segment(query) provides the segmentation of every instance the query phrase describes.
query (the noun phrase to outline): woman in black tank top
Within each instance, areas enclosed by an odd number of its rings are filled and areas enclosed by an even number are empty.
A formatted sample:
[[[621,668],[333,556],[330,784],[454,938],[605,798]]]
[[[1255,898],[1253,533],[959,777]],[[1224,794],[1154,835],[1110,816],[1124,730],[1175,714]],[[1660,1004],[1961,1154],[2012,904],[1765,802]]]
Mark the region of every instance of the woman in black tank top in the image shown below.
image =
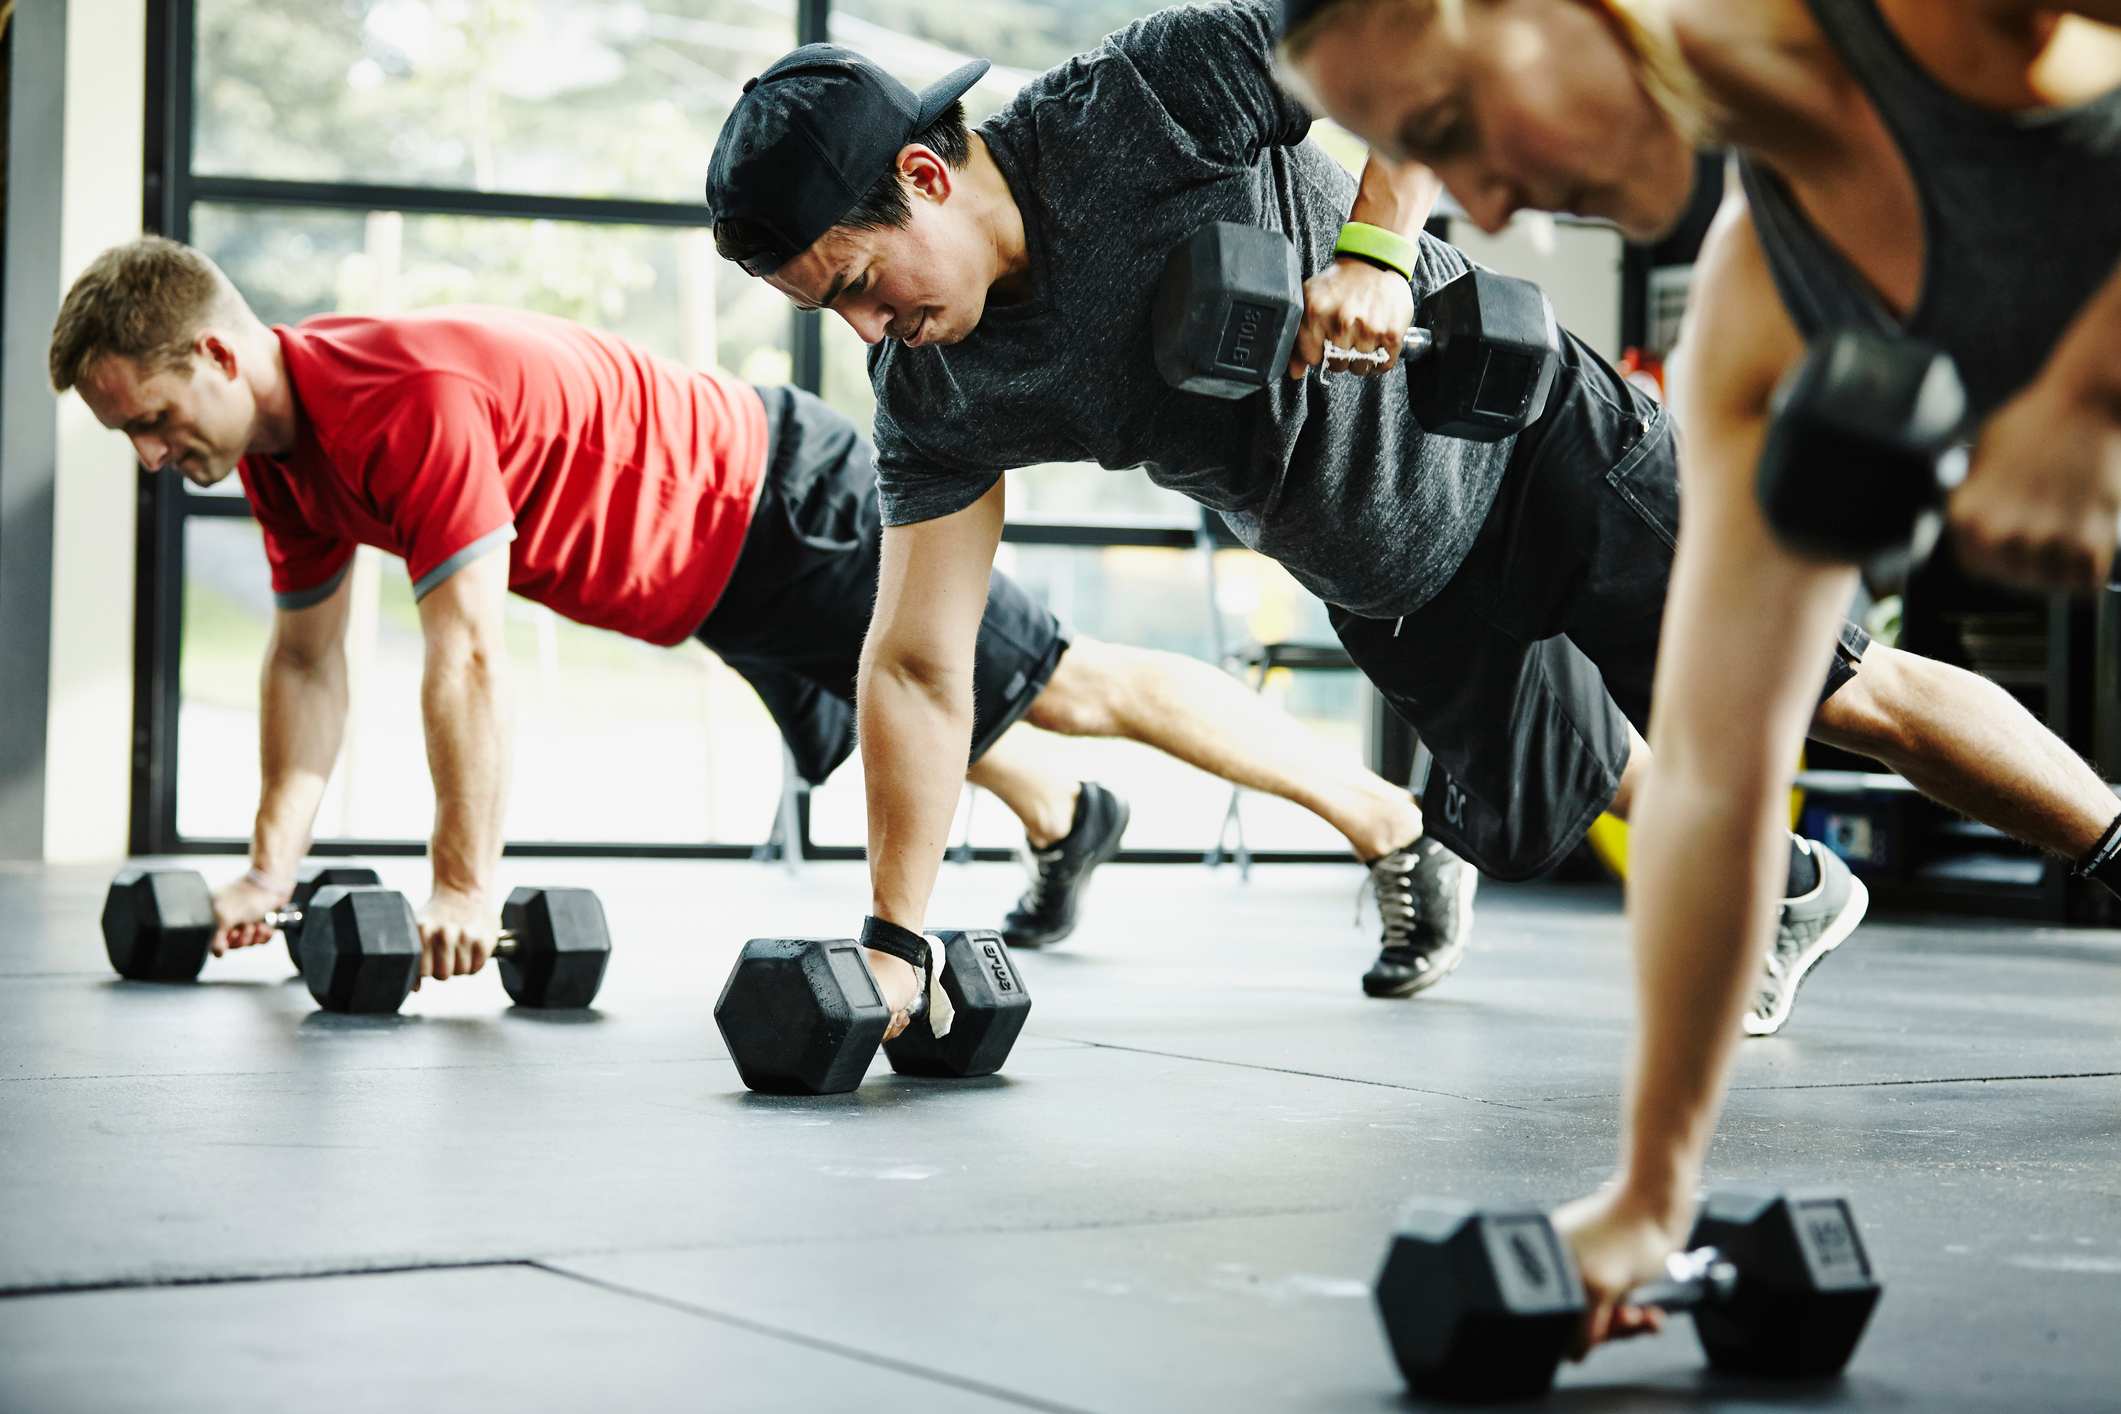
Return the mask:
[[[1650,747],[1658,768],[1631,821],[1629,907],[1643,1008],[1616,1183],[1559,1213],[1593,1301],[1586,1343],[1647,1328],[1652,1317],[1618,1306],[1618,1294],[1657,1275],[1685,1227],[1784,868],[1776,806],[1814,705],[1818,655],[1856,587],[1854,570],[1802,559],[1771,538],[1752,490],[1774,388],[1815,335],[1851,327],[1938,344],[1958,360],[1979,426],[1971,470],[1948,515],[1962,561],[2002,579],[2085,590],[2107,579],[2121,498],[2121,0],[2015,5],[2005,0],[1369,0],[1284,0],[1284,68],[1293,89],[1386,155],[1430,165],[1480,226],[1497,230],[1520,208],[1606,217],[1637,239],[1658,236],[1686,213],[1696,147],[1731,147],[1742,176],[1705,242],[1672,379],[1686,446],[1684,519],[1662,633]],[[2083,874],[2121,884],[2121,823],[2105,785],[2083,770],[2066,838]]]
[[[1968,566],[2028,588],[2091,589],[2107,581],[2121,496],[2113,439],[2121,408],[2121,106],[2121,0],[1955,0],[1778,0],[1735,7],[1719,0],[1284,0],[1283,68],[1293,90],[1387,155],[1433,168],[1476,225],[1497,231],[1520,209],[1607,218],[1637,240],[1655,239],[1689,211],[1696,147],[1730,147],[1738,159],[1748,209],[1786,313],[1801,336],[1852,326],[1917,335],[1957,357],[1979,415],[1998,414],[2021,392],[2083,435],[2059,458],[2053,421],[1992,429],[1951,515]]]

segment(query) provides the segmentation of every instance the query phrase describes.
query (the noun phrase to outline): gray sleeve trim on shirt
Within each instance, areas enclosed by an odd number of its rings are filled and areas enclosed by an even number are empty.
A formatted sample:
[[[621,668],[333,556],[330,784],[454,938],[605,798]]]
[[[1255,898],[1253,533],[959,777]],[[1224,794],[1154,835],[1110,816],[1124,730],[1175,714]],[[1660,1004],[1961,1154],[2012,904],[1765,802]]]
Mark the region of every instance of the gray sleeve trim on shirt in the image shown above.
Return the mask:
[[[1003,473],[954,473],[938,470],[915,476],[881,474],[878,481],[882,524],[893,527],[936,520],[957,513],[979,501],[1002,477]]]
[[[413,584],[412,591],[416,602],[421,599],[467,565],[488,553],[515,540],[517,534],[513,524],[508,524],[476,540],[451,556]]]
[[[355,556],[350,554],[343,565],[328,580],[312,588],[287,592],[274,592],[274,600],[277,608],[284,611],[298,611],[310,608],[330,598],[345,579],[353,564]]]

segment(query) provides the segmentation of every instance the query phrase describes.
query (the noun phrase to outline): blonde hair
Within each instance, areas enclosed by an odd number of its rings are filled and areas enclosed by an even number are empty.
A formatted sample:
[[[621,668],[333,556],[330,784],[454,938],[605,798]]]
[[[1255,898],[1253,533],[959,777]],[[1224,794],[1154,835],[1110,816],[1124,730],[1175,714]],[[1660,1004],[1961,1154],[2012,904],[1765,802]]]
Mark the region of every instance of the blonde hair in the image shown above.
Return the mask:
[[[62,394],[80,383],[99,360],[114,355],[134,359],[153,372],[184,365],[200,328],[217,319],[252,319],[246,304],[217,266],[203,254],[179,242],[150,236],[107,249],[78,277],[66,295],[54,325],[47,361],[53,390]]]
[[[1716,109],[1701,82],[1686,61],[1665,0],[1581,0],[1600,7],[1614,23],[1634,57],[1637,75],[1647,92],[1690,142],[1699,145],[1712,140],[1717,126]],[[1456,33],[1462,33],[1468,7],[1483,0],[1322,0],[1281,40],[1280,57],[1284,68],[1292,68],[1330,26],[1359,11],[1390,5],[1421,9]]]

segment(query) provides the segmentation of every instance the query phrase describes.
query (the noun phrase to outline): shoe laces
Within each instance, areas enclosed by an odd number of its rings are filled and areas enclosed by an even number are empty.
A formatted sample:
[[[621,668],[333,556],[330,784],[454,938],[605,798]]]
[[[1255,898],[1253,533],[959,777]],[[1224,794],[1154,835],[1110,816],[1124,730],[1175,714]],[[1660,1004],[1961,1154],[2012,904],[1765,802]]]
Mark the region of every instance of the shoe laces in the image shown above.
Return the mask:
[[[1058,888],[1058,866],[1063,862],[1065,851],[1061,844],[1056,844],[1043,849],[1024,848],[1021,854],[1030,879],[1023,901],[1025,912],[1035,915],[1043,913],[1053,900]]]
[[[1355,925],[1360,926],[1365,895],[1374,897],[1378,907],[1385,949],[1409,949],[1420,920],[1419,906],[1413,891],[1413,878],[1419,863],[1412,850],[1403,849],[1384,856],[1369,866],[1367,877],[1358,888],[1355,911]]]

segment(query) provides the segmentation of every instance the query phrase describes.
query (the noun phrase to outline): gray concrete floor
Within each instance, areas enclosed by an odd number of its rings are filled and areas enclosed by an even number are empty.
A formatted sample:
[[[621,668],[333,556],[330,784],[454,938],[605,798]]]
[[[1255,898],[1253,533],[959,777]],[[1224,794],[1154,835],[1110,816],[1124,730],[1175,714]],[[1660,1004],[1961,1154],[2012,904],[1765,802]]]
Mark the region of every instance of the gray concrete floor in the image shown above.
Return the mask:
[[[109,974],[96,928],[104,871],[0,870],[0,1411],[374,1409],[1405,1409],[1366,1294],[1401,1199],[1417,1193],[1546,1204],[1582,1191],[1610,1169],[1630,1003],[1624,932],[1612,891],[1549,887],[1484,890],[1474,955],[1437,993],[1408,1004],[1368,1002],[1355,989],[1376,925],[1353,926],[1355,869],[1263,867],[1246,886],[1229,871],[1114,867],[1098,878],[1084,930],[1062,950],[1021,959],[1036,1003],[1026,1037],[1000,1077],[956,1084],[873,1078],[855,1095],[803,1101],[748,1096],[722,1051],[709,1008],[744,937],[849,932],[867,896],[859,866],[812,866],[798,881],[760,865],[510,861],[511,882],[583,883],[603,891],[618,947],[598,1009],[584,1018],[513,1012],[491,974],[422,990],[396,1019],[319,1015],[276,945],[213,963],[198,986],[132,985]],[[1746,1046],[1711,1176],[1845,1188],[1888,1287],[1865,1343],[1843,1379],[1791,1390],[1705,1375],[1686,1323],[1565,1370],[1553,1408],[2121,1409],[2121,937],[1933,919],[1872,924],[1816,974],[1787,1036]],[[1007,866],[949,867],[937,922],[991,923],[1021,882]],[[420,890],[417,861],[380,861],[387,882]]]

